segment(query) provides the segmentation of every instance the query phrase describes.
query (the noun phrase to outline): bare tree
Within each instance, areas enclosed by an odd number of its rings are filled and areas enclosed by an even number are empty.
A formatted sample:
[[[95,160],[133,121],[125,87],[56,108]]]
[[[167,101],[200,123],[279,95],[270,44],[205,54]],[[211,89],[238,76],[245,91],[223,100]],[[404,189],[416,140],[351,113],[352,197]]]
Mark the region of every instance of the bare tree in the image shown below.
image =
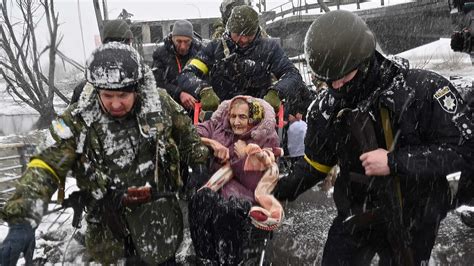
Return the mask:
[[[54,2],[51,0],[18,0],[14,3],[7,0],[3,0],[0,4],[1,13],[0,22],[0,74],[7,83],[7,91],[13,96],[15,96],[38,112],[40,116],[37,126],[41,128],[48,126],[56,114],[53,104],[54,95],[57,95],[68,104],[69,100],[55,86],[54,80],[55,76],[55,63],[57,48],[61,41],[62,37],[58,37],[58,15],[54,9]],[[45,20],[47,25],[49,38],[49,44],[41,50],[38,46],[36,34],[36,27],[40,23]],[[40,60],[42,55],[47,52],[48,58],[48,69],[44,70],[42,69]],[[21,19],[15,19],[10,9],[15,4],[21,14]]]

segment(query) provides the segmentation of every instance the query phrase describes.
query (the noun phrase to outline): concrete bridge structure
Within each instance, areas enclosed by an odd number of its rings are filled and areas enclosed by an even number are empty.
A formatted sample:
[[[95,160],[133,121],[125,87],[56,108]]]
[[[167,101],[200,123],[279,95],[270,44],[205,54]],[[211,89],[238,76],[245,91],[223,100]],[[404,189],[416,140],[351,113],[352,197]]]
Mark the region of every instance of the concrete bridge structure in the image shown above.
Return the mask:
[[[375,8],[353,11],[365,20],[369,27],[375,34],[380,46],[385,53],[394,54],[437,40],[441,37],[449,37],[453,27],[451,23],[448,0],[418,0],[414,1],[395,5],[379,6]],[[272,37],[279,37],[282,41],[283,47],[290,57],[298,55],[303,53],[304,38],[307,30],[310,25],[320,14],[307,14],[303,11],[300,11],[294,15],[278,19],[278,16],[273,20],[266,21],[266,30]],[[329,8],[335,11],[335,5]],[[346,6],[341,6],[341,9],[346,9]],[[361,3],[362,8],[365,3]]]
[[[375,34],[381,48],[385,53],[394,54],[437,40],[441,37],[449,37],[453,27],[450,16],[449,0],[427,0],[399,1],[405,3],[393,4],[394,0],[369,1],[345,0],[324,1],[331,10],[342,9],[352,10],[364,19]],[[296,6],[290,1],[271,10],[260,12],[260,22],[270,36],[280,38],[283,47],[290,58],[303,53],[304,38],[307,30],[310,25],[323,11],[316,0],[303,0],[304,4]],[[134,21],[131,26],[137,42],[143,45],[145,58],[150,57],[155,44],[161,41],[172,31],[172,27],[175,20],[166,20],[162,21]],[[219,18],[188,19],[193,24],[195,31],[204,38],[211,38],[213,31],[213,25]]]

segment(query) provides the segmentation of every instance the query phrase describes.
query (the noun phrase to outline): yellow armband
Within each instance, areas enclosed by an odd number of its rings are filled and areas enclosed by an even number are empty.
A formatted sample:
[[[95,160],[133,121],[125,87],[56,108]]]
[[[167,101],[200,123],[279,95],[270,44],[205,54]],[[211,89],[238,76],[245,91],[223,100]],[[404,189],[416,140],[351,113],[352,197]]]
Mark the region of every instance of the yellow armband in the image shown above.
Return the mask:
[[[330,166],[324,165],[312,160],[308,157],[305,155],[304,154],[304,159],[314,168],[318,171],[323,173],[328,174],[332,168],[332,166]]]
[[[62,181],[55,171],[46,163],[43,160],[39,159],[33,159],[28,163],[27,167],[30,168],[40,168],[45,170],[51,173],[58,185],[58,202],[62,202],[64,198],[64,188],[65,186],[64,181]]]
[[[209,71],[209,70],[206,64],[200,60],[198,59],[192,59],[189,64],[196,67],[198,69],[205,75],[207,75]]]

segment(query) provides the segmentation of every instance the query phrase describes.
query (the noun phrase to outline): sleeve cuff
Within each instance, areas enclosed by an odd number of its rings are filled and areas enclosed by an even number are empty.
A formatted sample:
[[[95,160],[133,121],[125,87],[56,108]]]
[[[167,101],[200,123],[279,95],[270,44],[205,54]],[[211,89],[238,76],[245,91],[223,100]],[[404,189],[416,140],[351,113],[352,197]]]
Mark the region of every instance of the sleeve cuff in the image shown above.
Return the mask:
[[[204,83],[201,83],[195,91],[195,94],[198,99],[200,99],[200,92],[205,88],[207,88],[212,87],[206,82],[202,82]]]
[[[397,164],[394,152],[389,152],[387,155],[387,161],[390,171],[391,174],[395,174],[398,173],[398,164]]]

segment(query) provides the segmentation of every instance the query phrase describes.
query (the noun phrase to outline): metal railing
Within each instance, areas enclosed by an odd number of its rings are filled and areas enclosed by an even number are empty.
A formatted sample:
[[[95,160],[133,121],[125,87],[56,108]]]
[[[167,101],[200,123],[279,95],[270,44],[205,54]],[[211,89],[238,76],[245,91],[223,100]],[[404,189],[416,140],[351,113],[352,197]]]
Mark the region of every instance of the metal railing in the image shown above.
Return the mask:
[[[270,20],[280,17],[282,18],[286,15],[290,14],[295,15],[300,14],[304,11],[307,14],[309,10],[318,9],[322,9],[322,7],[317,0],[307,1],[309,0],[299,0],[297,5],[294,2],[294,0],[289,0],[289,1],[277,6],[267,11],[270,12],[275,12],[275,15]],[[337,10],[342,5],[352,4],[356,4],[358,9],[360,9],[360,4],[368,0],[352,0],[348,1],[338,0],[332,0],[330,1],[324,1],[324,4],[328,6],[337,6]],[[386,1],[382,0],[380,2],[380,6],[384,6]]]
[[[34,150],[35,146],[31,144],[19,143],[13,143],[9,144],[0,144],[0,150],[1,154],[6,154],[0,158],[0,206],[3,202],[7,195],[14,191],[13,182],[21,177],[21,173],[25,172],[27,163]]]

